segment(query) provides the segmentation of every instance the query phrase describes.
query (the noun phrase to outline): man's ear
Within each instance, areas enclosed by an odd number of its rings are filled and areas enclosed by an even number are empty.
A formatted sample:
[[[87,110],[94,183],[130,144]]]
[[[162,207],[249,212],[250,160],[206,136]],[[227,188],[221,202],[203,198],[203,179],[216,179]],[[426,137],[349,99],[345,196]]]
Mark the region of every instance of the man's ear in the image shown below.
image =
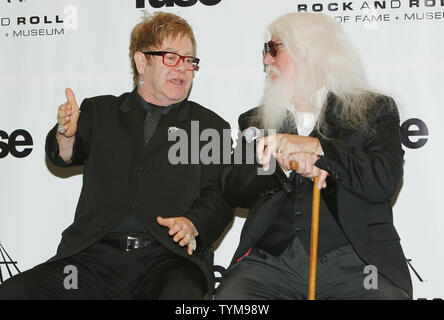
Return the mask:
[[[147,64],[147,60],[145,56],[142,52],[138,51],[134,53],[134,59],[136,66],[137,70],[139,74],[140,75],[144,74],[146,65]]]

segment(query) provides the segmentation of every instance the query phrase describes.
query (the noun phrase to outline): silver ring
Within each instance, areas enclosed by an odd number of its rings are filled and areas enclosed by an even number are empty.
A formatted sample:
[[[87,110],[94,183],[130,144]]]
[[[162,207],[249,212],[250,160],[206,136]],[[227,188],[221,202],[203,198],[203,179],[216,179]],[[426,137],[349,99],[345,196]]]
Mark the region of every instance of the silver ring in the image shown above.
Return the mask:
[[[192,247],[193,251],[195,251],[197,246],[196,240],[194,239],[192,239],[191,242]]]
[[[59,125],[58,128],[58,132],[63,135],[64,134],[68,131],[64,128],[64,127],[63,125]]]

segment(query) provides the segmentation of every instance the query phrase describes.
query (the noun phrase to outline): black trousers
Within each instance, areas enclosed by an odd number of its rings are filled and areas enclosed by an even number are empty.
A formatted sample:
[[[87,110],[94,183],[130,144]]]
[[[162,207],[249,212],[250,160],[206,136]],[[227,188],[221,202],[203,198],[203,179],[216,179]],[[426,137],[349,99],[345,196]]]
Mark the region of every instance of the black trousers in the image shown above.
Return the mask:
[[[206,281],[203,273],[197,266],[187,259],[170,252],[158,244],[153,245],[140,249],[128,251],[117,249],[106,243],[99,242],[82,252],[69,258],[49,263],[44,263],[9,279],[0,286],[0,299],[178,299],[182,300],[203,299],[206,292]]]
[[[280,256],[273,256],[262,250],[253,248],[250,254],[229,268],[227,273],[216,291],[215,299],[226,300],[266,300],[270,299],[289,300],[306,300],[308,295],[309,257],[297,237]],[[389,280],[376,272],[372,275],[370,270],[364,273],[366,266],[354,251],[352,247],[348,245],[331,251],[318,259],[317,272],[316,299],[321,300],[333,299],[338,300],[381,300],[389,299],[404,300],[411,299],[407,292],[395,285]],[[371,281],[365,277],[372,277]]]

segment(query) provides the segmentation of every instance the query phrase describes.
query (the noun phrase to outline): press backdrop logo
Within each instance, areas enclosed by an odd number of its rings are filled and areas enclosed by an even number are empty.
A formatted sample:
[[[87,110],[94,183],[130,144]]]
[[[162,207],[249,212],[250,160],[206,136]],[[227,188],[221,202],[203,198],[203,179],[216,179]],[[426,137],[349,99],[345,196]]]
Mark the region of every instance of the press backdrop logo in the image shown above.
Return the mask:
[[[325,13],[331,15],[337,20],[342,23],[361,23],[366,29],[376,29],[380,24],[385,23],[414,22],[428,20],[444,20],[444,0],[401,0],[371,1],[362,1],[323,2],[319,1],[307,2],[302,1],[297,3],[296,8],[298,12],[314,12]]]
[[[428,140],[429,132],[428,128],[425,122],[420,119],[416,118],[412,118],[403,122],[400,128],[402,144],[406,147],[412,149],[417,149],[422,148],[426,144]]]
[[[412,259],[406,259],[408,265],[416,277],[416,278],[420,284],[424,284],[422,283],[427,282],[427,280],[424,280],[420,275],[417,270],[413,267],[413,264]],[[439,297],[435,298],[431,298],[431,300],[443,300],[443,298]],[[427,298],[418,297],[415,299],[420,300],[427,300]],[[414,279],[415,278],[411,279],[414,280]]]
[[[214,6],[220,3],[223,0],[136,0],[136,8],[139,9],[143,9],[147,6],[149,6],[153,8],[172,7],[176,6],[181,7],[188,7],[196,5],[198,3],[200,3],[206,6]]]
[[[64,35],[66,30],[74,29],[78,29],[78,10],[76,6],[70,5],[63,8],[62,13],[57,13],[44,15],[2,16],[0,15],[0,38],[18,38],[41,37],[45,38]]]
[[[0,159],[7,157],[10,154],[17,158],[23,158],[28,156],[32,152],[33,140],[31,134],[27,131],[23,129],[17,129],[9,134],[1,129],[0,132]]]
[[[5,276],[11,277],[16,274],[20,273],[20,271],[17,266],[17,261],[13,261],[13,260],[7,252],[6,250],[0,242],[0,284],[7,279],[7,278],[3,276],[3,270],[7,271],[5,274]]]

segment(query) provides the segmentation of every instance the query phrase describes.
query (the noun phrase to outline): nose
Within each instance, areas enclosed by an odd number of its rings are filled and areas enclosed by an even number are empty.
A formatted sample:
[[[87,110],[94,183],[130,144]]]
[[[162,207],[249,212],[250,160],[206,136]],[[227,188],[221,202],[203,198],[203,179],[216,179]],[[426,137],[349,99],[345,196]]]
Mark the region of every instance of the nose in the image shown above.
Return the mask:
[[[179,59],[179,61],[177,65],[176,66],[176,70],[178,71],[185,72],[186,70],[185,63],[184,59]]]
[[[270,53],[266,53],[265,58],[264,56],[263,61],[264,65],[269,65],[273,63],[274,61],[274,57],[272,57]]]

